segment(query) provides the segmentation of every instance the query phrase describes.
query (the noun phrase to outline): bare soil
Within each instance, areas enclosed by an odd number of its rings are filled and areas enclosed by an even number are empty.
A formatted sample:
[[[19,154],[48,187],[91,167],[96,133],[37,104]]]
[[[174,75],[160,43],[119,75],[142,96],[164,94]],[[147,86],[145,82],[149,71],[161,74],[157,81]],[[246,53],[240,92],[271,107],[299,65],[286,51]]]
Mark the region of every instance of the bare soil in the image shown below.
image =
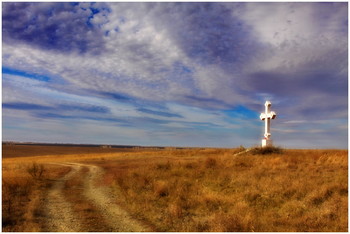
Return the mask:
[[[71,171],[60,179],[54,182],[53,186],[50,188],[44,201],[46,214],[46,221],[42,231],[59,232],[75,232],[91,230],[92,227],[85,227],[86,223],[83,216],[80,216],[74,213],[73,206],[64,196],[64,183],[83,171],[83,169],[88,170],[83,175],[81,188],[83,191],[76,196],[83,194],[85,200],[92,203],[96,210],[92,210],[95,214],[95,222],[99,222],[99,220],[107,225],[100,231],[121,232],[140,232],[147,231],[147,227],[144,227],[141,223],[134,219],[124,210],[115,203],[116,199],[117,199],[108,188],[99,185],[99,181],[102,177],[104,173],[103,169],[97,166],[77,163],[57,163],[57,165],[71,167]]]
[[[82,231],[81,226],[79,220],[75,216],[72,210],[71,204],[67,202],[63,194],[63,190],[65,181],[68,180],[77,173],[79,172],[81,166],[74,166],[71,171],[60,179],[56,181],[48,192],[45,201],[46,208],[47,214],[47,222],[45,222],[45,231],[62,232],[75,232]]]

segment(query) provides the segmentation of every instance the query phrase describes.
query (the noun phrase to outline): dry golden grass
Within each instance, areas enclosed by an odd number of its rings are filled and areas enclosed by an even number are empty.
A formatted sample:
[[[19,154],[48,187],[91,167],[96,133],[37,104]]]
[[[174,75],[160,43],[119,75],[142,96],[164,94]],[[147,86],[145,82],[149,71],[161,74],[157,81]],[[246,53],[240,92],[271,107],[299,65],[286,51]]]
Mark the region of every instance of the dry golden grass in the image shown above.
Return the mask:
[[[284,154],[260,155],[245,154],[233,157],[233,150],[227,150],[205,149],[206,150],[184,150],[147,153],[141,158],[131,160],[126,158],[120,158],[103,166],[109,171],[106,175],[105,182],[115,188],[115,192],[125,200],[120,203],[135,216],[143,219],[154,225],[157,231],[213,231],[217,232],[232,231],[348,231],[348,188],[347,184],[348,172],[347,150],[285,150]]]
[[[45,225],[45,210],[41,201],[54,180],[60,178],[64,175],[69,172],[70,168],[51,164],[59,162],[76,162],[89,160],[91,162],[104,160],[114,156],[119,153],[126,152],[141,151],[130,149],[104,149],[96,147],[75,147],[22,145],[3,145],[2,164],[2,231],[41,231]],[[76,201],[75,209],[79,215],[85,214],[87,218],[90,215],[88,205],[85,201]],[[68,196],[69,191],[66,198],[73,200],[74,196]],[[75,183],[73,180],[68,183]]]
[[[155,231],[319,231],[348,231],[348,150],[284,150],[282,154],[263,155],[247,153],[236,156],[232,156],[243,149],[193,149],[139,150],[112,152],[107,149],[91,152],[87,150],[81,152],[77,149],[42,149],[42,156],[35,156],[39,149],[26,146],[27,153],[23,148],[20,154],[9,154],[9,149],[3,151],[3,210],[3,231],[30,231],[40,230],[41,219],[38,215],[37,197],[50,185],[43,182],[63,176],[67,172],[67,168],[47,164],[51,162],[84,162],[102,166],[107,171],[101,184],[110,186],[117,195],[119,204],[129,211],[131,215],[153,227]],[[67,182],[65,190],[67,199],[76,204],[74,208],[75,212],[93,220],[93,206],[71,195],[70,191],[79,191],[80,179],[74,178]],[[41,180],[34,179],[26,170],[34,162],[45,165],[45,172]],[[14,204],[10,210],[6,205],[9,200]],[[11,190],[13,184],[15,189]]]
[[[36,232],[41,230],[41,225],[39,219],[41,218],[40,205],[40,200],[42,195],[42,191],[49,187],[52,179],[58,178],[68,172],[67,168],[63,168],[55,166],[32,163],[19,161],[15,163],[11,160],[10,162],[3,160],[2,171],[2,231],[14,231],[18,232],[27,231],[34,231]],[[37,166],[45,170],[41,175],[37,174],[35,175],[31,173],[32,169]]]
[[[33,183],[32,180],[34,179],[29,176],[31,175],[22,174],[18,174],[18,176],[9,176],[5,177],[3,172],[2,191],[2,219],[3,227],[11,226],[16,226],[18,217],[24,218],[25,214],[25,210],[19,208],[24,204],[29,203],[29,197],[33,189]],[[3,231],[7,231],[7,229],[3,228]],[[19,230],[15,231],[21,231],[18,226]]]

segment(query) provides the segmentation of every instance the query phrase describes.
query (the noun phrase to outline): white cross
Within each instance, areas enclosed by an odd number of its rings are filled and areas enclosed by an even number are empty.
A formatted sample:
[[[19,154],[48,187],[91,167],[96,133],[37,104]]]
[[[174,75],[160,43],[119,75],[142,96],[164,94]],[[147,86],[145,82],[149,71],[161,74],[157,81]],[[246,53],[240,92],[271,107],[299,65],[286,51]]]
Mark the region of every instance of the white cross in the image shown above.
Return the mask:
[[[264,137],[265,137],[262,141],[262,146],[264,147],[270,145],[272,145],[272,141],[270,139],[271,135],[270,130],[270,121],[271,119],[275,119],[276,115],[277,114],[273,111],[270,111],[271,103],[270,101],[266,101],[265,104],[265,113],[261,113],[260,118],[261,120],[265,120],[265,130]]]

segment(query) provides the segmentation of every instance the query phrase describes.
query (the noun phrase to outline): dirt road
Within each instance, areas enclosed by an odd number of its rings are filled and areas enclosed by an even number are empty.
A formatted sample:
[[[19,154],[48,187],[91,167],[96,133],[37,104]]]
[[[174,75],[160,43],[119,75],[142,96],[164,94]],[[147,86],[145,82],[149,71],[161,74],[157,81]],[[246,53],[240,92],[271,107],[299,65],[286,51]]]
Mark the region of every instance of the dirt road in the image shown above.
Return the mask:
[[[147,231],[147,228],[133,218],[124,210],[115,203],[117,197],[115,197],[107,187],[97,186],[104,173],[103,169],[97,166],[84,164],[72,163],[62,163],[56,165],[71,167],[71,171],[60,179],[55,182],[48,192],[45,198],[45,206],[47,221],[45,225],[44,231],[69,232],[90,231],[89,227],[84,226],[84,218],[75,212],[72,208],[74,205],[69,202],[64,196],[64,186],[66,181],[78,175],[83,177],[80,187],[83,191],[77,195],[82,196],[83,199],[93,204],[96,209],[92,211],[94,215],[94,222],[101,222],[108,226],[98,231],[123,232],[142,232]],[[85,169],[84,173],[81,172]]]
[[[55,182],[49,191],[45,199],[46,209],[48,213],[47,218],[48,219],[45,225],[45,229],[48,229],[48,231],[67,232],[76,232],[81,231],[81,226],[79,221],[75,217],[70,204],[66,201],[63,194],[64,182],[70,178],[80,170],[80,166],[74,166],[71,171],[59,180]]]

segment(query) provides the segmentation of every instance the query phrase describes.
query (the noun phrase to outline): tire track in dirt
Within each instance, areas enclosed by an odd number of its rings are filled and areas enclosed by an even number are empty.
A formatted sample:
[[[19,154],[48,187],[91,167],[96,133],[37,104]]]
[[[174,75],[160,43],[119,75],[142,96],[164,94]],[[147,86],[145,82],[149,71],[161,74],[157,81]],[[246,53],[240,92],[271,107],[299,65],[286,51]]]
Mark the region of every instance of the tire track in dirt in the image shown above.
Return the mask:
[[[90,200],[96,206],[106,222],[111,227],[111,231],[118,232],[143,232],[147,231],[145,227],[136,220],[132,218],[129,214],[114,202],[113,200],[117,199],[111,191],[107,187],[95,186],[102,177],[104,173],[103,169],[97,166],[92,165],[78,164],[74,164],[86,167],[90,170],[89,171],[84,184],[84,194],[88,200]]]
[[[60,179],[56,181],[48,192],[45,201],[47,213],[47,221],[45,224],[45,231],[58,232],[77,232],[81,231],[81,225],[79,221],[75,216],[70,203],[66,201],[63,193],[63,189],[66,181],[68,180],[81,170],[81,166],[77,165],[55,164],[58,165],[65,166],[69,166],[73,169]]]
[[[103,178],[104,170],[98,166],[78,163],[55,163],[55,165],[68,166],[72,168],[70,172],[56,182],[48,193],[47,197],[46,206],[48,213],[47,227],[48,231],[63,232],[72,232],[85,231],[81,224],[82,222],[74,213],[71,207],[71,204],[66,201],[63,194],[64,183],[82,170],[82,168],[87,168],[88,170],[83,179],[83,191],[82,193],[85,197],[85,199],[92,203],[97,209],[96,216],[96,221],[102,218],[107,225],[106,230],[113,232],[144,232],[148,230],[141,223],[134,219],[123,209],[115,203],[116,197],[108,187],[97,186],[97,183]]]
[[[245,150],[237,153],[233,154],[233,156],[237,156],[248,152],[252,150],[252,148],[249,148]]]

